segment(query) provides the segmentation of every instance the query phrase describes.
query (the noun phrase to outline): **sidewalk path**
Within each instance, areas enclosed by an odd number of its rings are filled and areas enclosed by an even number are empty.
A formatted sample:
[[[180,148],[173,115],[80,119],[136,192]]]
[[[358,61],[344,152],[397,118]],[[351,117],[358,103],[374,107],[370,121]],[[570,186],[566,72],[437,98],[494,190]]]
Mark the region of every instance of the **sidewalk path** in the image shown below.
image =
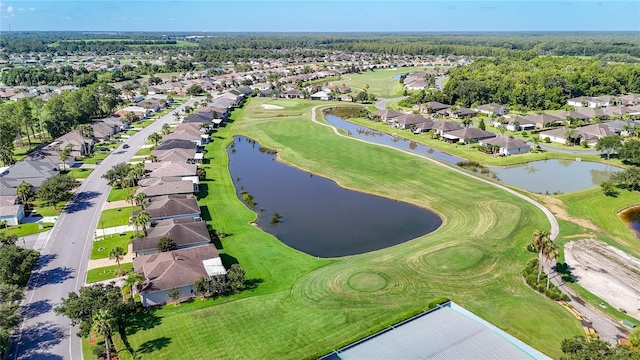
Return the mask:
[[[125,200],[118,200],[120,201],[105,202],[104,206],[103,207],[103,211],[105,210],[117,208],[125,208],[131,206],[131,204]]]

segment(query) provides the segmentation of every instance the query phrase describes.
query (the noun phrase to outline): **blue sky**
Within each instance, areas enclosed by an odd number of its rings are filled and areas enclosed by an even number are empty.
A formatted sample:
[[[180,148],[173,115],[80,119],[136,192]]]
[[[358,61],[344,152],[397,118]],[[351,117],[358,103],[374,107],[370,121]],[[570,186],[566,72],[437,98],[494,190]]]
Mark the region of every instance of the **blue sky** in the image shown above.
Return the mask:
[[[111,0],[56,1],[0,0],[0,31],[31,31],[167,31],[328,32],[463,31],[640,31],[640,1],[564,1],[560,0],[524,1],[365,1],[326,1],[314,0],[292,1],[253,1],[231,0],[182,1],[143,0],[139,1]]]

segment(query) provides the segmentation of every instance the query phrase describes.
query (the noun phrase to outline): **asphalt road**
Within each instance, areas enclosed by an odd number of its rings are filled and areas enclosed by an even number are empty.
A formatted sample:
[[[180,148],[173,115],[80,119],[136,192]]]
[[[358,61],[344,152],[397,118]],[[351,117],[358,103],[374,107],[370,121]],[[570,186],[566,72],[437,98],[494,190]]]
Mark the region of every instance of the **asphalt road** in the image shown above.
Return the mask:
[[[50,236],[41,252],[41,258],[38,269],[31,275],[23,305],[23,323],[14,336],[12,349],[8,353],[7,359],[63,359],[82,360],[81,339],[75,335],[79,329],[70,325],[69,319],[55,314],[53,310],[69,293],[79,290],[84,284],[91,245],[102,207],[108,196],[110,188],[101,176],[115,164],[129,161],[143,144],[151,133],[160,131],[163,124],[173,122],[175,118],[172,111],[125,141],[130,147],[124,150],[121,146],[103,160],[82,183],[50,232]],[[179,110],[199,99],[195,98],[180,106]]]

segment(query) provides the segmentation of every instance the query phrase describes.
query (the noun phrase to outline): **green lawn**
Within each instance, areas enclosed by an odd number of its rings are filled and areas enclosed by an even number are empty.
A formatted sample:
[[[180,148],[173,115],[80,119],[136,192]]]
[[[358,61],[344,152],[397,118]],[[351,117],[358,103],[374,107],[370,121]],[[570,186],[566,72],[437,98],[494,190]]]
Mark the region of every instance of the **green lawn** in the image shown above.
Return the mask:
[[[141,149],[137,151],[135,155],[150,155],[151,151],[151,148],[141,148]]]
[[[101,281],[112,279],[117,277],[116,274],[118,269],[118,265],[113,265],[104,267],[92,269],[87,272],[87,276],[86,280],[87,284],[89,284]],[[133,267],[133,263],[121,263],[121,270],[125,272],[132,271]]]
[[[60,203],[56,204],[56,209],[52,206],[44,206],[42,202],[38,200],[36,200],[31,202],[34,206],[34,210],[36,210],[36,213],[42,216],[55,216],[59,215],[62,209],[65,205],[67,201],[58,202]]]
[[[204,358],[215,352],[217,358],[273,358],[294,359],[318,357],[425,309],[428,302],[440,297],[448,297],[504,330],[553,357],[560,357],[560,340],[582,333],[576,319],[554,302],[539,295],[524,285],[520,273],[523,266],[534,255],[524,250],[534,229],[548,226],[546,219],[535,207],[501,190],[465,177],[421,159],[396,151],[337,137],[330,129],[310,122],[310,108],[318,102],[251,99],[244,109],[233,113],[234,122],[217,133],[221,138],[207,146],[210,163],[205,165],[212,179],[201,183],[205,197],[199,202],[208,209],[213,227],[232,235],[222,239],[220,252],[226,263],[236,260],[245,268],[248,279],[254,279],[257,287],[229,297],[164,307],[152,313],[161,320],[157,326],[130,331],[127,338],[134,350],[146,349],[160,338],[165,345],[137,354],[144,359]],[[393,247],[365,254],[336,259],[318,259],[289,248],[270,235],[251,225],[256,215],[239,201],[227,168],[228,158],[224,148],[234,134],[248,135],[271,148],[283,149],[278,155],[283,161],[336,181],[342,186],[404,201],[432,209],[444,218],[444,225],[435,232]],[[385,279],[387,285],[373,292],[360,292],[354,284],[372,279]],[[262,110],[261,103],[274,103],[286,107],[282,110]],[[142,312],[133,322],[144,322],[151,315]],[[216,327],[202,327],[201,323],[215,323]],[[310,141],[321,146],[309,146]]]
[[[110,192],[108,196],[107,201],[111,202],[116,201],[122,200],[126,200],[128,194],[132,191],[135,193],[135,191],[137,187],[132,189],[132,190],[126,189],[122,189],[115,187],[113,187]]]
[[[89,176],[89,175],[93,170],[94,169],[80,168],[72,168],[69,172],[69,174],[73,177],[77,179],[83,179]]]
[[[108,151],[95,151],[92,155],[92,156],[77,158],[76,161],[79,162],[86,164],[92,164],[96,162],[101,161],[109,155],[111,153]]]
[[[29,223],[27,224],[21,224],[14,226],[10,226],[7,228],[0,230],[0,233],[3,233],[7,235],[15,235],[21,237],[46,231],[50,230],[53,226],[53,223],[43,223],[43,229],[39,229],[38,224],[36,223]]]
[[[329,84],[336,85],[340,85],[344,84],[352,88],[352,90],[364,90],[365,84],[369,84],[368,92],[373,94],[380,98],[393,98],[402,96],[404,88],[397,79],[392,78],[396,75],[413,72],[424,71],[427,67],[404,67],[406,68],[386,69],[379,69],[372,71],[366,71],[359,74],[346,74],[341,76],[341,79],[333,81]]]
[[[135,233],[136,232],[125,232],[121,234],[117,234],[107,235],[105,240],[100,231],[95,231],[98,235],[98,239],[93,242],[91,254],[90,259],[95,260],[104,258],[108,258],[109,253],[112,249],[116,247],[120,247],[127,251],[128,245],[131,241]]]
[[[128,225],[132,210],[131,206],[126,206],[119,209],[110,209],[102,211],[100,219],[97,228],[99,229],[103,228],[107,228],[124,225]],[[136,210],[140,210],[141,209],[140,205],[133,208]]]

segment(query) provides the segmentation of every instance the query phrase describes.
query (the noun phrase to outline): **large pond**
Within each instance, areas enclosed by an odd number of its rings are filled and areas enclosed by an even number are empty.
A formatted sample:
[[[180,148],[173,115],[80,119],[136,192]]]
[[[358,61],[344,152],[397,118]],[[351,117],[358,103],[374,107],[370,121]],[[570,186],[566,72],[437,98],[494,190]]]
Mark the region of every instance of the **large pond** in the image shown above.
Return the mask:
[[[255,203],[253,207],[258,215],[257,225],[291,247],[312,255],[322,257],[337,257],[368,252],[399,244],[433,231],[441,225],[441,219],[430,211],[408,204],[341,188],[334,181],[299,170],[276,160],[276,155],[260,150],[260,144],[245,137],[235,137],[233,144],[228,147],[230,172],[240,198],[243,191],[252,196]],[[281,217],[279,223],[271,223],[276,211]]]
[[[608,180],[612,173],[621,170],[617,167],[600,163],[559,159],[549,159],[511,166],[490,168],[497,176],[500,181],[532,192],[546,194],[563,193],[585,189],[600,185],[604,181]],[[400,137],[391,135],[362,126],[351,123],[339,117],[327,114],[325,118],[328,123],[339,128],[346,130],[350,136],[378,144],[385,145],[427,156],[452,164],[456,164],[464,159]],[[401,132],[409,130],[397,130]]]
[[[378,144],[385,145],[408,151],[438,159],[452,164],[456,164],[461,161],[466,160],[461,158],[409,140],[403,138],[398,136],[394,136],[359,125],[354,124],[334,115],[326,114],[325,118],[328,123],[339,128],[346,130],[350,136]],[[410,130],[397,130],[402,132]]]
[[[640,239],[640,206],[636,206],[628,209],[620,213],[620,218],[635,232],[636,236]]]
[[[603,182],[608,180],[613,172],[622,170],[617,167],[600,163],[562,159],[549,159],[512,166],[500,167],[491,167],[490,169],[497,174],[499,180],[506,183],[532,192],[544,194],[552,194],[563,193],[585,189],[598,186]]]

